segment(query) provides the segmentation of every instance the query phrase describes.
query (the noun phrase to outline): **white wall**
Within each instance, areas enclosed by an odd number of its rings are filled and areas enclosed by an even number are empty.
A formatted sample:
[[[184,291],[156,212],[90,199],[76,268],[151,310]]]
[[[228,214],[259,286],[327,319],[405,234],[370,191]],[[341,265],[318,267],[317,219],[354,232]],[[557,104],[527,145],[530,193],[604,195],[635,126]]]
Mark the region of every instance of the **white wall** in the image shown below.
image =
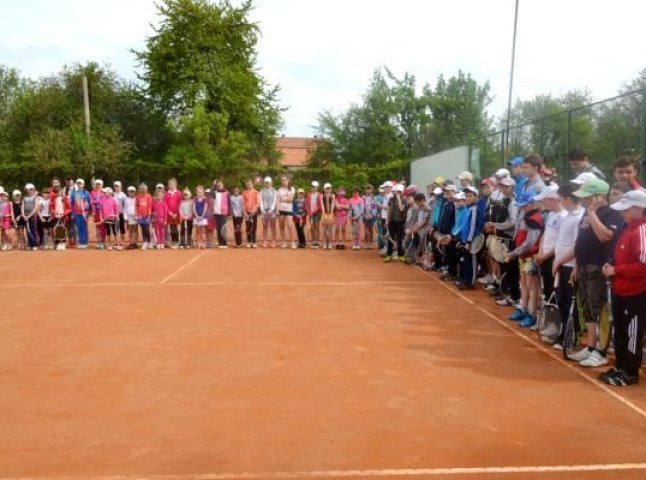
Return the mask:
[[[470,170],[469,165],[469,150],[468,146],[463,146],[440,152],[436,154],[415,160],[411,163],[411,183],[423,189],[434,180],[435,177],[439,176],[456,181],[455,177],[462,172]],[[472,161],[474,168],[471,170],[476,178],[479,176],[478,161]],[[474,160],[477,159],[477,152],[472,152]]]

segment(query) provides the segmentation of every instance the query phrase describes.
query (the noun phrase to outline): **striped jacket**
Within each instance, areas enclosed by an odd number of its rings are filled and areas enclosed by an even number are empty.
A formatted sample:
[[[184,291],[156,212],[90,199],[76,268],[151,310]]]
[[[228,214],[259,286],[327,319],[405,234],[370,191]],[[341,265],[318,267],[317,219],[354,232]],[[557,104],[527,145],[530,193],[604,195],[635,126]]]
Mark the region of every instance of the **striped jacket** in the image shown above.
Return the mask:
[[[619,296],[625,297],[637,295],[646,291],[646,218],[641,218],[630,223],[623,231],[616,245],[614,253],[615,273],[613,284],[613,292]]]

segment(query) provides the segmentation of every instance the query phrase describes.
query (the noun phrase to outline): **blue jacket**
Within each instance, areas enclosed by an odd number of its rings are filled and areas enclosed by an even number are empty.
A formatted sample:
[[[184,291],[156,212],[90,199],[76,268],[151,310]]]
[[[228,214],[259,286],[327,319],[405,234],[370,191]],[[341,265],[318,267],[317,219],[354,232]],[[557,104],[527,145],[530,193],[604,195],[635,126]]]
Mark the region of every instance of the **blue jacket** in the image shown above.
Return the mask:
[[[515,179],[516,184],[515,189],[515,194],[518,199],[524,190],[524,186],[527,182],[527,178],[524,174],[520,173]]]
[[[73,215],[88,215],[91,209],[91,199],[88,190],[74,190],[71,195],[71,207]]]
[[[439,223],[440,218],[443,205],[445,201],[444,197],[441,194],[436,196],[436,199],[433,211],[431,220],[432,220],[431,224],[433,228],[437,228]]]
[[[461,218],[460,236],[460,241],[463,243],[471,243],[476,236],[481,233],[484,223],[484,214],[479,209],[477,204],[466,207],[466,214]]]
[[[455,207],[455,218],[454,225],[451,231],[451,235],[456,239],[460,239],[461,233],[462,221],[466,214],[466,207]]]
[[[437,227],[437,231],[442,234],[447,234],[451,233],[453,228],[455,224],[456,217],[455,206],[455,202],[444,201],[441,213],[439,218]]]

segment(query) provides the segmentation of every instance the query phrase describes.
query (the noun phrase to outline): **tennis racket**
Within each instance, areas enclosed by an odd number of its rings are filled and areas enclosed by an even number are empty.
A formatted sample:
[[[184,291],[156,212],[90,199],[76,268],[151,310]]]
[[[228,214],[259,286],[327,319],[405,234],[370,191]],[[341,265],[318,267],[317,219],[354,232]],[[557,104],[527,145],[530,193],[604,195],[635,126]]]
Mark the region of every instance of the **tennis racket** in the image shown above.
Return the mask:
[[[555,339],[551,337],[558,335],[558,329],[557,327],[560,316],[558,307],[556,303],[556,298],[559,279],[558,274],[555,278],[553,291],[548,299],[545,299],[542,294],[541,305],[537,320],[537,330],[539,334],[539,338],[547,343],[554,343]],[[553,332],[547,330],[553,326],[554,335],[550,334]],[[546,335],[542,332],[547,332],[551,335]]]
[[[578,345],[583,327],[582,323],[581,306],[576,292],[577,290],[577,285],[575,281],[573,288],[571,303],[566,324],[563,327],[563,355],[566,360],[570,360],[569,353]]]
[[[597,340],[599,348],[606,352],[612,343],[614,320],[612,310],[612,285],[610,279],[606,279],[606,302],[601,311],[599,319],[598,337]]]

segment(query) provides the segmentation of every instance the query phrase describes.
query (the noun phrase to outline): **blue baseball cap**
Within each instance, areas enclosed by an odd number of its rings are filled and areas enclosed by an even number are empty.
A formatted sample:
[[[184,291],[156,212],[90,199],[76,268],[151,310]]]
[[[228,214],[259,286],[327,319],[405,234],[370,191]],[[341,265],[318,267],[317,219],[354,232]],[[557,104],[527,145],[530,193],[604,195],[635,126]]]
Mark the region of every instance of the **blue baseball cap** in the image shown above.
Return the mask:
[[[521,156],[516,156],[507,162],[509,166],[516,167],[522,165],[523,161],[523,157]]]
[[[523,207],[531,203],[533,203],[534,197],[537,193],[533,191],[525,191],[524,193],[523,191],[517,200],[516,198],[515,205],[519,207]]]

